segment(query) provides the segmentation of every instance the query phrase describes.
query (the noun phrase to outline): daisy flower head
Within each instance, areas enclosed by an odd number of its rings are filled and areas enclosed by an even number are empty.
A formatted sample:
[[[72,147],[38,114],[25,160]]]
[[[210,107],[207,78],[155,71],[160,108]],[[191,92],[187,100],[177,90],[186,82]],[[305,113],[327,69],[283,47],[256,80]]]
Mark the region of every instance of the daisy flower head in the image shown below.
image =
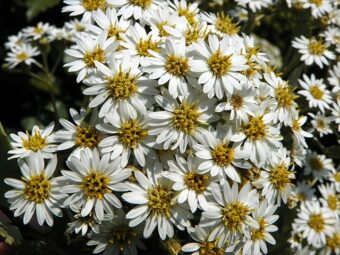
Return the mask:
[[[144,62],[147,57],[152,57],[150,50],[154,52],[159,53],[161,49],[161,45],[160,38],[151,31],[147,33],[146,29],[139,24],[140,23],[136,23],[132,26],[130,26],[126,33],[121,35],[122,39],[120,42],[122,48],[120,51],[121,55],[129,54],[133,62],[136,58],[138,60],[137,62],[143,65]]]
[[[188,145],[192,148],[193,145],[197,143],[197,139],[202,133],[205,128],[204,126],[213,121],[216,120],[216,116],[213,114],[215,101],[214,99],[207,100],[207,97],[203,94],[199,95],[197,91],[192,90],[184,97],[180,97],[174,100],[165,89],[163,92],[163,96],[159,95],[155,97],[157,103],[164,111],[149,112],[149,118],[150,120],[149,125],[151,126],[150,135],[157,135],[156,142],[158,144],[163,144],[163,149],[165,150],[169,149],[173,150],[179,148],[181,153],[184,153]]]
[[[296,118],[298,114],[297,109],[297,104],[295,100],[298,96],[295,94],[292,86],[288,84],[288,82],[284,81],[279,77],[277,77],[273,71],[269,74],[264,74],[264,79],[270,86],[269,90],[270,90],[269,94],[273,99],[273,104],[271,113],[274,122],[283,122],[286,126],[292,118]]]
[[[31,154],[40,152],[43,158],[52,158],[57,149],[57,145],[55,145],[55,136],[53,132],[54,126],[53,122],[43,129],[40,129],[37,125],[32,128],[31,134],[28,133],[28,130],[26,133],[20,132],[17,134],[12,133],[10,136],[12,140],[11,143],[13,149],[7,152],[12,155],[8,159],[17,158],[23,158],[27,157]]]
[[[241,6],[245,7],[247,6],[254,12],[261,10],[262,8],[266,8],[273,4],[272,0],[236,0],[236,3]]]
[[[75,39],[77,44],[69,49],[65,50],[65,53],[74,59],[70,62],[65,64],[64,66],[67,67],[69,72],[78,72],[77,81],[79,83],[88,75],[92,72],[96,70],[95,61],[102,63],[106,63],[108,61],[108,57],[117,47],[118,43],[114,41],[114,38],[107,38],[107,32],[105,31],[97,37],[94,37],[90,34],[85,32],[78,34]]]
[[[11,69],[22,63],[26,65],[31,66],[31,64],[38,64],[38,62],[33,58],[41,54],[37,47],[33,47],[30,43],[24,43],[19,46],[15,47],[11,47],[11,49],[7,54],[7,58],[6,56],[5,60],[7,63],[9,68]]]
[[[272,117],[270,113],[266,112],[267,107],[267,103],[265,102],[260,105],[259,109],[254,116],[250,116],[248,122],[244,122],[239,129],[232,137],[231,140],[234,142],[243,144],[243,151],[250,151],[250,160],[259,166],[263,165],[271,159],[273,153],[271,152],[276,152],[282,145],[280,142],[281,139],[280,132],[276,125],[274,125],[272,121]]]
[[[232,144],[230,140],[230,135],[223,134],[222,130],[226,128],[225,126],[217,126],[217,131],[213,132],[209,131],[205,131],[202,136],[203,139],[200,139],[200,143],[194,145],[195,155],[202,160],[198,167],[199,172],[205,173],[209,173],[213,176],[224,175],[222,176],[227,177],[236,182],[241,182],[239,174],[236,170],[236,168],[240,168],[247,169],[252,166],[244,160],[249,157],[249,153],[242,150],[240,146],[236,144]]]
[[[137,117],[138,113],[146,114],[148,105],[152,102],[152,96],[157,95],[159,91],[155,89],[156,84],[152,81],[146,79],[138,67],[139,63],[136,59],[132,60],[129,54],[127,54],[121,59],[111,56],[108,66],[96,60],[95,59],[94,64],[97,69],[97,79],[88,79],[84,82],[88,87],[83,92],[85,95],[94,96],[89,105],[90,108],[99,107],[99,117],[101,118],[108,114],[115,112],[133,117],[133,118]]]
[[[261,173],[260,178],[254,182],[262,188],[262,194],[268,201],[280,205],[282,200],[286,204],[290,195],[291,195],[293,186],[292,180],[296,178],[293,172],[290,168],[290,157],[287,156],[287,149],[280,149],[277,153],[277,157],[274,157],[264,169]]]
[[[150,129],[148,126],[148,118],[140,116],[133,118],[127,116],[123,114],[122,115],[116,114],[110,114],[105,117],[108,123],[104,124],[100,124],[96,127],[101,131],[108,136],[102,140],[99,145],[102,153],[109,153],[111,159],[119,158],[120,164],[123,168],[128,164],[131,154],[133,154],[138,163],[142,166],[145,166],[146,161],[145,157],[154,158],[152,147],[154,143],[154,138],[150,134]]]
[[[320,198],[320,201],[323,206],[327,208],[335,214],[333,215],[337,218],[339,218],[340,214],[340,195],[336,192],[335,185],[331,184],[322,184],[318,186],[319,191],[321,194],[322,198]]]
[[[32,38],[33,40],[37,40],[42,38],[50,29],[55,28],[48,23],[39,22],[36,26],[31,26],[24,29],[23,30],[23,35],[27,38]]]
[[[130,170],[126,169],[122,169],[117,161],[110,161],[109,153],[102,156],[101,157],[97,149],[92,150],[88,149],[80,152],[80,159],[72,156],[66,161],[67,166],[72,170],[62,170],[61,172],[68,184],[60,188],[60,192],[70,194],[69,198],[64,201],[64,206],[71,206],[71,204],[78,204],[81,209],[81,216],[84,217],[90,215],[92,211],[100,222],[104,218],[104,213],[114,215],[114,208],[121,208],[122,206],[121,202],[113,192],[116,191],[124,191],[126,190],[124,186],[121,182],[128,178],[131,174]]]
[[[62,217],[62,210],[60,209],[62,201],[67,197],[59,192],[61,183],[58,177],[52,177],[56,169],[57,163],[57,157],[53,156],[46,166],[43,157],[39,152],[34,154],[30,154],[29,157],[23,160],[19,158],[18,163],[22,175],[21,180],[10,178],[5,178],[4,182],[15,189],[6,192],[4,196],[7,198],[9,203],[11,204],[9,209],[14,211],[14,216],[17,217],[23,214],[23,223],[25,224],[29,223],[34,214],[38,220],[38,224],[42,226],[46,222],[48,226],[53,226],[53,215],[60,217]]]
[[[316,79],[315,75],[313,73],[309,78],[308,76],[304,74],[303,76],[303,80],[298,80],[300,85],[302,86],[303,90],[298,91],[298,93],[304,96],[308,102],[309,103],[309,107],[317,107],[324,114],[325,110],[330,108],[329,104],[332,102],[332,97],[331,99],[330,91],[327,90],[326,86],[323,81],[323,79]]]
[[[335,218],[332,212],[328,208],[320,206],[319,202],[315,200],[311,201],[302,202],[296,219],[295,220],[296,228],[298,232],[302,233],[303,238],[306,238],[309,245],[310,244],[316,248],[320,248],[326,244],[326,236],[331,236],[334,231]]]
[[[325,42],[321,39],[319,39],[313,38],[309,39],[304,36],[300,36],[302,37],[295,38],[292,43],[292,46],[297,49],[298,49],[298,51],[302,56],[301,55],[301,60],[302,62],[303,60],[306,65],[311,65],[315,62],[321,69],[325,65],[329,65],[329,60],[331,60],[335,59],[335,57],[334,53],[329,50],[328,51],[329,43]]]
[[[334,166],[332,161],[333,160],[325,157],[327,156],[323,155],[320,155],[315,152],[309,151],[306,157],[305,165],[304,170],[304,175],[311,175],[318,180],[322,182],[324,180],[322,179],[327,179],[330,172],[334,170]]]
[[[293,197],[294,197],[299,201],[307,201],[312,200],[314,196],[315,190],[312,186],[308,181],[303,180],[303,181],[297,183],[293,190]]]
[[[81,108],[79,113],[71,107],[69,111],[74,124],[66,119],[59,119],[60,123],[63,127],[63,129],[56,132],[55,135],[55,139],[57,143],[60,143],[57,148],[59,150],[66,150],[71,148],[76,147],[72,152],[71,155],[80,158],[80,151],[81,151],[87,148],[92,149],[97,148],[97,147],[103,136],[94,126],[99,122],[97,109],[94,109],[91,114],[89,121],[87,118],[88,112],[86,112],[84,108]]]
[[[107,37],[110,38],[114,38],[116,42],[117,41],[121,40],[121,35],[124,34],[130,25],[130,21],[122,18],[118,19],[117,12],[114,8],[107,8],[105,12],[104,11],[100,9],[94,12],[93,15],[93,20],[95,21],[95,25],[89,24],[88,25],[88,29],[98,36],[103,33],[103,31],[107,32]]]
[[[330,0],[302,0],[303,6],[304,9],[310,8],[311,10],[312,16],[315,18],[319,18],[328,13],[332,11],[332,7],[331,2]]]
[[[120,255],[118,254],[129,255],[137,255],[137,248],[144,250],[146,249],[145,245],[141,242],[141,230],[136,227],[133,228],[128,226],[128,222],[125,217],[126,216],[123,210],[118,210],[114,218],[108,221],[103,221],[100,227],[98,232],[91,235],[90,239],[87,243],[88,246],[96,246],[94,250],[93,249],[93,254],[97,254],[101,252],[106,255],[107,254]]]
[[[314,136],[310,133],[303,130],[302,127],[306,122],[307,120],[307,116],[298,116],[295,118],[291,119],[288,125],[290,126],[295,140],[299,145],[301,145],[306,148],[308,147],[307,142],[306,144],[305,138],[310,138]]]
[[[172,4],[172,2],[169,2],[169,6],[177,13],[179,17],[185,17],[188,23],[192,26],[193,26],[198,23],[198,14],[199,12],[198,3],[187,3],[187,1],[185,0],[174,0]]]
[[[312,117],[311,123],[313,127],[318,133],[320,137],[323,137],[323,135],[326,135],[334,133],[330,126],[331,122],[334,120],[333,116],[326,116],[320,112],[317,112],[317,114],[309,113],[307,114],[311,117]]]
[[[246,241],[243,247],[242,252],[243,255],[250,255],[267,254],[268,252],[266,241],[272,245],[276,245],[276,241],[270,233],[278,230],[277,226],[272,225],[277,221],[279,217],[278,215],[273,215],[278,207],[272,205],[265,200],[263,200],[259,205],[257,210],[252,213],[253,218],[258,222],[259,228],[250,230],[250,234],[251,238]]]
[[[209,237],[212,230],[212,228],[206,227],[202,227],[199,225],[197,225],[193,228],[188,228],[188,231],[190,235],[196,242],[188,243],[182,246],[182,251],[186,253],[191,253],[191,255],[208,254],[220,255],[224,255],[225,253],[225,249],[224,245],[219,245],[217,241],[219,239],[215,240],[211,240]]]
[[[192,71],[199,73],[198,74],[198,83],[203,85],[203,91],[210,98],[215,96],[221,100],[224,94],[233,94],[234,89],[241,89],[241,83],[247,81],[247,78],[240,72],[249,68],[246,64],[247,60],[243,55],[241,55],[236,44],[231,41],[229,37],[226,36],[220,41],[216,35],[209,35],[208,40],[208,44],[203,41],[203,40],[197,43],[193,46],[195,50],[193,54],[195,60],[192,61]]]
[[[334,233],[330,236],[326,237],[326,246],[320,251],[320,255],[325,255],[340,254],[340,228],[339,223],[337,223]]]
[[[18,34],[9,36],[8,35],[7,42],[4,43],[6,49],[10,49],[21,46],[22,45],[25,43],[27,43],[27,38],[25,38],[24,33],[20,31]]]
[[[231,188],[228,181],[226,181],[221,184],[221,189],[215,189],[212,191],[213,197],[216,202],[209,203],[208,210],[203,211],[204,221],[200,222],[202,226],[208,226],[213,228],[212,232],[210,233],[209,240],[214,240],[218,239],[218,244],[222,245],[228,241],[232,241],[238,235],[242,235],[250,239],[250,228],[259,229],[259,223],[251,216],[251,212],[257,208],[259,202],[257,193],[255,189],[251,189],[251,184],[248,182],[242,186],[241,190],[235,181]]]
[[[158,85],[163,85],[168,83],[168,90],[170,94],[173,98],[177,98],[179,95],[184,96],[188,94],[188,84],[196,84],[196,79],[192,75],[192,58],[188,57],[184,37],[178,41],[167,39],[164,44],[164,46],[159,53],[150,51],[149,52],[152,56],[147,58],[143,64],[143,71],[149,74],[149,79],[158,80]]]
[[[179,193],[178,196],[178,203],[188,202],[190,208],[193,213],[199,208],[207,211],[208,205],[209,196],[211,193],[211,189],[216,188],[218,178],[211,177],[209,174],[201,174],[198,170],[198,166],[201,161],[197,158],[190,156],[186,159],[180,156],[176,156],[176,161],[168,160],[169,171],[164,172],[163,176],[169,179],[174,182],[173,188],[172,189]]]
[[[175,192],[172,190],[173,182],[166,178],[161,176],[162,166],[157,163],[147,169],[147,177],[139,171],[134,171],[134,175],[137,181],[137,184],[132,183],[128,184],[130,192],[125,192],[122,197],[127,203],[138,205],[127,213],[126,218],[130,220],[129,226],[133,227],[145,222],[143,234],[144,238],[149,238],[156,228],[157,227],[160,238],[165,241],[166,237],[172,238],[174,234],[174,224],[178,229],[183,230],[190,225],[189,218],[191,218],[191,214],[185,206],[178,203],[177,204]]]

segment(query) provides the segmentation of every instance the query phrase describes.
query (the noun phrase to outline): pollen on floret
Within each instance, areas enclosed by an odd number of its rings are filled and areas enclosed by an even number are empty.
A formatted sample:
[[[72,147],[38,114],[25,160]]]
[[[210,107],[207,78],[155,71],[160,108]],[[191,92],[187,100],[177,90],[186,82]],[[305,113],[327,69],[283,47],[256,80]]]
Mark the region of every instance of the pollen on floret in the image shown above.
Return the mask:
[[[288,85],[279,85],[275,90],[275,97],[278,103],[278,106],[288,108],[293,106],[294,102],[294,101],[297,97],[293,92],[292,88]]]
[[[222,144],[218,144],[212,151],[211,154],[214,161],[217,165],[222,166],[227,166],[233,162],[234,158],[234,149],[229,147],[225,144],[221,143]]]
[[[226,205],[222,210],[222,220],[224,224],[230,231],[235,232],[239,231],[241,230],[241,226],[244,222],[245,224],[246,216],[249,214],[250,210],[244,203],[237,201]]]
[[[87,66],[93,68],[95,67],[95,63],[94,62],[95,60],[102,63],[105,61],[105,53],[103,49],[99,47],[97,47],[91,52],[86,52],[84,55],[83,60]]]
[[[317,85],[314,85],[310,86],[309,90],[311,94],[315,99],[319,100],[323,98],[324,94],[324,93]]]
[[[34,202],[38,204],[42,203],[47,199],[49,198],[51,189],[51,184],[44,174],[38,174],[40,175],[35,175],[30,177],[27,181],[25,181],[24,195],[25,199],[30,200],[28,201]]]
[[[29,55],[25,52],[21,52],[17,54],[16,57],[18,60],[23,61],[27,60],[29,57]]]
[[[96,170],[92,170],[85,176],[84,176],[81,184],[81,188],[84,192],[88,199],[98,199],[102,200],[104,197],[105,193],[110,193],[111,191],[108,186],[111,179],[100,171]]]
[[[329,208],[334,211],[337,210],[339,203],[339,195],[329,195],[327,198],[327,203]]]
[[[265,229],[268,224],[264,218],[260,218],[258,221],[259,225],[259,228],[257,229],[252,229],[251,232],[251,239],[254,241],[259,240],[263,240],[265,237],[266,232]]]
[[[200,247],[199,252],[200,255],[202,254],[210,255],[224,255],[225,253],[223,248],[219,248],[215,243],[216,242],[209,242],[208,241],[200,243]]]
[[[108,29],[108,38],[112,37],[118,39],[116,40],[120,40],[120,33],[121,33],[126,31],[116,26],[110,25]]]
[[[309,159],[309,163],[312,169],[317,171],[321,171],[323,168],[323,162],[317,157],[313,157]]]
[[[242,96],[236,94],[232,96],[230,100],[230,102],[231,106],[235,109],[238,109],[242,107],[244,103],[244,101],[242,97]]]
[[[180,131],[181,131],[187,134],[193,134],[196,130],[199,124],[199,120],[200,114],[198,111],[197,105],[184,102],[182,103],[176,107],[173,113],[172,122],[173,127]]]
[[[238,33],[240,30],[240,26],[239,28],[238,24],[233,22],[231,17],[222,13],[218,13],[217,16],[217,18],[215,22],[215,26],[218,31],[229,35],[234,35]]]
[[[160,48],[159,43],[160,42],[154,41],[150,38],[149,38],[146,40],[141,39],[136,45],[136,50],[140,56],[147,57],[151,57],[151,55],[149,52],[149,50],[151,50],[155,52],[160,52]]]
[[[314,213],[310,215],[307,223],[309,227],[313,229],[314,231],[318,233],[322,232],[325,228],[325,221],[323,215],[319,213]]]
[[[132,75],[129,73],[121,71],[118,71],[114,76],[107,79],[107,87],[109,94],[113,99],[118,100],[126,100],[128,99],[136,93],[138,89],[137,84],[137,77]]]
[[[335,250],[339,248],[340,246],[340,234],[339,232],[335,232],[334,234],[328,237],[326,237],[326,244],[328,248],[335,253]]]
[[[139,145],[142,140],[148,135],[148,131],[142,127],[140,123],[136,119],[132,119],[123,123],[120,128],[118,133],[120,142],[125,146],[128,148],[136,149]]]
[[[91,127],[90,126],[86,127],[77,126],[76,131],[75,143],[79,146],[81,147],[85,147],[93,149],[94,148],[98,145],[101,139],[101,137],[99,133],[95,128]]]
[[[101,8],[105,7],[106,3],[106,0],[82,0],[82,4],[84,8],[88,11],[94,11],[100,8]]]
[[[27,139],[22,138],[22,144],[25,149],[30,150],[36,152],[42,150],[47,144],[47,142],[45,138],[41,136],[41,135],[40,131],[35,131],[35,132],[32,136],[27,133]]]
[[[195,17],[195,13],[188,10],[190,9],[187,8],[179,8],[177,11],[178,14],[181,18],[182,16],[186,18],[188,22],[191,26],[195,25],[197,22],[197,21]]]
[[[171,207],[171,202],[173,198],[174,194],[174,192],[163,187],[159,185],[158,186],[148,189],[147,194],[148,199],[148,203],[147,203],[151,210],[153,214],[165,216],[169,218],[171,215],[170,211]]]
[[[323,55],[326,49],[326,47],[325,43],[321,40],[311,39],[308,45],[309,52],[314,55],[319,55],[319,56]]]
[[[145,9],[151,6],[152,0],[129,0],[130,4],[141,7],[141,8]]]
[[[259,116],[255,117],[250,117],[250,119],[248,123],[242,125],[242,129],[246,136],[252,140],[255,141],[264,139],[266,136],[266,130],[267,128],[264,122],[263,121],[262,116]]]
[[[206,190],[206,186],[207,186],[209,180],[209,176],[196,173],[197,172],[189,172],[185,174],[184,178],[184,182],[188,188],[188,189],[193,190],[198,193],[202,193]]]
[[[288,169],[284,164],[279,164],[270,170],[269,175],[270,182],[276,189],[281,190],[281,191],[285,189],[286,185],[291,183],[291,181],[290,177],[291,173]]]
[[[167,71],[169,73],[175,76],[186,76],[189,71],[189,61],[187,58],[179,56],[172,55],[168,55],[166,59],[165,68]]]
[[[210,69],[216,76],[220,77],[226,74],[230,71],[232,64],[231,59],[231,55],[223,55],[218,49],[208,60],[208,64],[210,68]]]

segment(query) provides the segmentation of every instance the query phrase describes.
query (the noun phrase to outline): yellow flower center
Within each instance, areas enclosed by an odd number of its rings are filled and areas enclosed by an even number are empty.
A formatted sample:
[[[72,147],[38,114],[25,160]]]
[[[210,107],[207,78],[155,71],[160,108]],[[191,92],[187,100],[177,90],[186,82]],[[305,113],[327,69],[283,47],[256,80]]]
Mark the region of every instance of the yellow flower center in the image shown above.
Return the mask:
[[[35,203],[39,204],[45,201],[45,200],[49,198],[51,188],[51,184],[44,174],[40,174],[40,175],[31,176],[29,180],[25,181],[24,195],[25,199]]]
[[[254,141],[265,139],[266,135],[267,128],[263,121],[262,116],[257,116],[259,117],[250,117],[250,119],[248,123],[242,125],[242,129],[246,136],[250,139]]]
[[[326,237],[327,243],[328,244],[326,244],[329,249],[334,252],[334,255],[337,248],[338,250],[340,246],[340,233],[338,232],[337,232],[335,233],[331,236],[330,237]]]
[[[327,203],[329,208],[334,211],[337,210],[338,206],[339,198],[337,195],[329,195],[327,199]]]
[[[294,119],[292,122],[292,130],[298,132],[299,132],[301,128],[299,123],[299,119]]]
[[[258,222],[259,224],[259,229],[252,229],[251,232],[251,239],[254,241],[259,240],[263,240],[265,237],[265,229],[268,224],[264,218],[260,218]]]
[[[93,149],[94,148],[98,145],[101,139],[101,137],[100,135],[95,128],[88,126],[90,127],[85,127],[77,126],[76,131],[75,143],[79,146],[81,147],[85,147]]]
[[[170,210],[171,208],[171,202],[173,198],[174,194],[174,192],[162,187],[159,184],[157,187],[151,188],[147,191],[148,202],[148,206],[149,206],[153,214],[158,214],[169,217],[171,216]]]
[[[142,38],[138,44],[136,44],[136,49],[139,55],[145,57],[151,57],[151,54],[147,51],[150,50],[157,52],[160,52],[159,42],[151,40],[151,38],[150,38],[146,40],[142,40]]]
[[[162,21],[164,22],[160,22],[156,25],[159,31],[159,35],[162,37],[166,37],[170,35],[169,34],[164,28],[164,26],[168,26],[170,24],[166,21]]]
[[[30,150],[36,152],[42,150],[47,144],[46,139],[42,137],[40,131],[36,131],[32,136],[27,133],[28,139],[22,139],[22,144],[25,149]]]
[[[317,6],[321,6],[323,4],[323,0],[309,0],[309,2],[316,5]]]
[[[199,255],[225,255],[224,250],[223,248],[219,248],[214,242],[202,242],[200,245]]]
[[[97,170],[92,170],[84,177],[83,178],[81,185],[80,185],[82,190],[83,190],[87,198],[92,199],[98,199],[102,200],[103,199],[105,194],[107,193],[111,193],[111,191],[108,186],[110,181],[109,177],[103,173]]]
[[[233,23],[232,19],[230,16],[226,15],[223,13],[219,13],[218,15],[217,13],[217,18],[215,22],[215,28],[220,32],[230,35],[234,35],[238,33],[240,29],[240,28],[237,23]]]
[[[139,145],[141,141],[143,141],[146,136],[148,135],[148,131],[146,129],[142,128],[141,124],[136,119],[132,119],[127,121],[122,124],[120,128],[118,133],[120,142],[125,146],[128,148],[136,149]]]
[[[191,135],[195,132],[197,127],[198,127],[200,114],[197,109],[197,105],[183,102],[178,106],[175,109],[173,113],[172,122],[173,127],[180,131]]]
[[[84,8],[88,11],[94,11],[100,8],[104,8],[106,4],[106,0],[82,0],[82,4]]]
[[[152,0],[129,0],[130,4],[141,7],[141,8],[145,9],[151,6]]]
[[[216,146],[211,153],[213,159],[216,164],[220,166],[227,166],[234,161],[234,150],[233,148],[229,148],[226,144],[221,143]]]
[[[120,28],[113,25],[110,25],[109,29],[108,30],[108,38],[113,37],[119,40],[120,38],[119,34],[126,31],[124,31],[124,30]]]
[[[205,190],[209,180],[209,176],[205,175],[202,175],[195,172],[188,172],[184,177],[184,182],[188,188],[188,189],[193,190],[198,193],[203,193]]]
[[[320,41],[313,39],[312,38],[308,45],[309,52],[314,55],[319,55],[319,56],[323,55],[326,49],[326,46],[323,41]]]
[[[316,85],[311,85],[309,89],[311,94],[315,99],[320,100],[323,98],[324,92]]]
[[[291,183],[290,176],[291,173],[284,164],[280,164],[273,168],[272,168],[270,172],[269,173],[269,178],[272,185],[277,189],[281,191],[282,191],[285,189],[286,185]]]
[[[16,57],[18,60],[23,61],[27,60],[29,57],[29,55],[25,52],[21,52],[17,54]]]
[[[87,66],[88,67],[94,68],[95,66],[94,60],[95,62],[95,60],[102,63],[105,61],[105,53],[103,49],[99,47],[93,50],[95,51],[85,53],[83,59],[83,60]]]
[[[224,224],[230,231],[235,232],[241,230],[241,225],[245,222],[246,216],[246,215],[250,213],[250,210],[244,203],[237,201],[226,205],[222,210],[222,219],[224,223]]]
[[[169,55],[166,60],[165,67],[165,68],[167,71],[169,73],[175,76],[184,76],[188,73],[189,69],[189,63],[188,59],[184,57],[180,57],[173,55]]]
[[[275,97],[278,103],[279,108],[280,107],[289,108],[293,106],[294,100],[296,97],[296,96],[293,92],[291,87],[289,86],[279,85],[275,90]]]
[[[239,95],[236,94],[232,96],[231,99],[230,103],[234,109],[238,109],[242,107],[244,102],[242,97]]]
[[[210,69],[216,76],[220,77],[226,74],[230,71],[232,64],[231,59],[231,55],[221,55],[223,54],[219,51],[216,51],[208,60],[208,64],[210,68]]]
[[[136,93],[138,89],[137,84],[137,77],[125,72],[121,71],[117,72],[114,76],[107,79],[107,88],[110,95],[114,100],[126,100],[128,99]]]
[[[205,32],[201,33],[199,26],[196,25],[192,27],[187,27],[189,28],[185,31],[185,35],[184,36],[186,40],[186,46],[188,46],[196,42],[201,38],[205,38],[206,34],[204,33]]]
[[[309,161],[310,167],[311,165],[312,170],[321,171],[323,168],[323,162],[317,157],[313,157],[315,158],[310,158]]]
[[[36,26],[35,28],[34,26],[33,32],[34,34],[39,35],[43,34],[44,31],[42,27],[38,26]]]
[[[318,233],[322,232],[325,228],[325,221],[322,215],[323,214],[311,214],[307,223],[309,227],[313,229],[314,231]]]
[[[335,174],[334,172],[334,176],[335,182],[340,182],[340,172],[336,172]]]
[[[179,8],[177,11],[179,16],[184,16],[187,20],[189,24],[193,26],[193,25],[197,23],[196,22],[195,13],[194,12],[190,12],[189,9],[183,8]]]
[[[137,233],[127,226],[119,226],[121,227],[114,228],[112,231],[108,241],[109,244],[113,245],[118,248],[120,252],[123,252],[125,247],[129,246],[134,238],[137,236]]]
[[[326,124],[323,119],[318,119],[316,125],[317,128],[321,129],[325,129],[327,125]]]

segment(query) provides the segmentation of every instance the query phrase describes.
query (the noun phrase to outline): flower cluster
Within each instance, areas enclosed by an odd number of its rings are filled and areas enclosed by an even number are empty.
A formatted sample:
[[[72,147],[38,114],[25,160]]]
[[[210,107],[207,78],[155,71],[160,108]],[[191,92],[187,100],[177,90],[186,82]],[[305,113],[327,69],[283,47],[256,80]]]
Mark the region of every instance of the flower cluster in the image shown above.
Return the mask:
[[[146,249],[143,239],[158,237],[168,249],[194,254],[232,254],[255,255],[268,253],[267,243],[275,246],[276,242],[271,233],[276,232],[277,209],[297,206],[297,214],[292,226],[291,248],[295,250],[319,250],[325,254],[340,253],[339,196],[340,180],[332,159],[328,156],[311,150],[311,143],[325,150],[320,138],[340,131],[340,64],[335,61],[339,51],[339,18],[330,15],[337,12],[337,4],[327,0],[315,1],[287,1],[292,8],[300,3],[301,8],[310,9],[313,18],[329,15],[329,27],[316,38],[296,37],[291,44],[301,55],[300,65],[309,66],[315,63],[320,69],[329,66],[327,79],[319,78],[317,73],[307,71],[292,83],[278,73],[252,37],[240,32],[241,26],[225,13],[214,14],[200,11],[197,3],[188,3],[184,0],[75,0],[66,2],[63,11],[80,18],[61,29],[40,23],[34,28],[27,28],[9,40],[7,61],[12,69],[20,63],[41,65],[33,58],[41,54],[34,44],[43,40],[49,42],[62,38],[74,43],[65,51],[67,56],[65,66],[82,85],[82,93],[89,99],[80,111],[70,108],[71,121],[60,118],[60,128],[55,130],[53,122],[45,128],[34,127],[31,133],[10,134],[12,147],[9,158],[17,158],[22,176],[21,180],[6,178],[4,182],[14,188],[5,194],[16,217],[22,215],[25,225],[35,216],[40,225],[53,225],[53,216],[61,217],[63,210],[71,211],[75,220],[69,223],[68,233],[80,234],[90,239],[87,244],[95,247],[93,253],[114,254],[137,254],[138,249]],[[248,1],[236,0],[236,4],[250,12],[255,12],[273,5],[275,1],[265,0]],[[57,166],[57,155],[63,155],[66,160]],[[331,124],[339,124],[338,131],[331,128]],[[186,234],[188,238],[182,241],[177,237]]]

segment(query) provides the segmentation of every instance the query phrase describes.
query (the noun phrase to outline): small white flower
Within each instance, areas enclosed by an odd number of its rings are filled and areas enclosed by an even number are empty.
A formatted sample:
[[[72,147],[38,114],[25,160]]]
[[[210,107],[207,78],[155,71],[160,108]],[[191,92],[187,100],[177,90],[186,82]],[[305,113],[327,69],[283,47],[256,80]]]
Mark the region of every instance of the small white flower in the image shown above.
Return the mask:
[[[303,6],[303,8],[311,8],[312,16],[315,18],[319,18],[328,13],[332,11],[332,8],[331,1],[327,0],[317,0],[319,1],[311,0],[302,0]]]
[[[19,132],[17,135],[12,133],[10,136],[12,140],[11,144],[13,149],[8,151],[9,154],[14,154],[8,159],[17,158],[23,158],[27,157],[31,154],[40,152],[44,158],[53,158],[53,153],[57,151],[57,146],[54,144],[55,140],[54,134],[52,133],[54,128],[54,123],[52,122],[44,129],[40,129],[37,125],[32,128],[31,134],[27,133]]]
[[[306,148],[308,147],[307,142],[306,144],[305,138],[310,138],[314,136],[311,133],[304,131],[301,127],[305,124],[307,120],[307,116],[297,116],[297,117],[290,120],[289,125],[290,126],[294,136],[295,141],[300,145],[304,146]]]
[[[39,63],[33,58],[36,56],[40,55],[40,52],[37,47],[34,47],[30,44],[23,43],[23,44],[11,48],[11,49],[7,54],[7,58],[6,56],[5,60],[8,64],[10,69],[14,68],[15,67],[21,63],[23,63],[29,66],[32,64],[35,64],[39,65]]]
[[[336,192],[335,185],[323,184],[322,184],[318,186],[318,188],[321,194],[322,198],[320,198],[320,201],[323,206],[327,208],[335,214],[333,215],[337,218],[339,218],[340,214],[340,195]]]
[[[254,12],[261,10],[263,8],[269,7],[272,3],[273,4],[272,0],[236,0],[236,3],[240,5],[246,7],[244,6],[249,6],[250,9]]]
[[[35,26],[33,27],[31,26],[24,29],[23,30],[23,35],[26,37],[34,39],[32,40],[37,40],[43,37],[50,29],[55,28],[54,26],[49,25],[49,23],[44,23],[40,22]]]
[[[323,135],[332,134],[333,132],[333,131],[330,126],[330,125],[334,118],[331,115],[330,117],[326,116],[320,112],[316,112],[318,113],[316,115],[312,113],[308,113],[308,115],[312,117],[313,119],[311,122],[312,125],[315,130],[319,133],[320,137],[323,137]]]
[[[315,152],[308,152],[306,159],[304,171],[304,175],[308,175],[312,174],[312,176],[320,181],[327,178],[330,172],[334,170],[332,159],[328,159],[325,155],[320,155]]]
[[[15,189],[6,192],[4,196],[6,197],[11,205],[9,209],[14,211],[14,216],[17,217],[24,214],[23,220],[24,224],[27,224],[35,214],[39,225],[43,225],[45,221],[49,226],[53,226],[53,215],[60,217],[62,217],[62,212],[60,208],[62,200],[67,196],[59,193],[60,188],[60,184],[57,177],[55,178],[51,178],[57,166],[57,157],[53,156],[46,166],[43,157],[39,152],[35,154],[31,154],[25,161],[20,159],[18,161],[22,176],[21,180],[10,178],[5,178],[4,182]]]

